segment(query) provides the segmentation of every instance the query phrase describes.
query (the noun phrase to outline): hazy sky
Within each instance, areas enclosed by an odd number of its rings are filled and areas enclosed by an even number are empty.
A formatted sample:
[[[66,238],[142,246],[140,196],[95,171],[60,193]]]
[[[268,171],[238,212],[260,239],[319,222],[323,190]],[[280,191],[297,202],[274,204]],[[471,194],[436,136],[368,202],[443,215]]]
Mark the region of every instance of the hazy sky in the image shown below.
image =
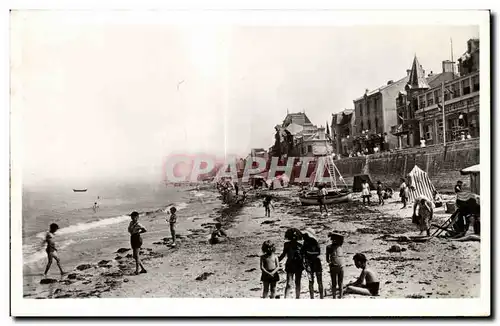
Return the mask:
[[[20,112],[22,129],[23,177],[26,183],[35,183],[47,179],[79,180],[145,176],[149,178],[160,175],[163,158],[173,151],[247,154],[252,147],[268,148],[274,142],[273,127],[284,119],[287,109],[291,112],[305,111],[314,124],[322,125],[331,120],[331,114],[353,106],[353,100],[363,94],[366,88],[371,89],[403,77],[410,67],[415,53],[426,71],[441,72],[441,60],[450,59],[450,38],[452,38],[455,59],[466,50],[466,40],[479,36],[479,28],[472,26],[418,26],[316,27],[188,26],[160,24],[104,24],[88,18],[75,20],[75,14],[34,11],[13,17],[12,88],[12,101]]]

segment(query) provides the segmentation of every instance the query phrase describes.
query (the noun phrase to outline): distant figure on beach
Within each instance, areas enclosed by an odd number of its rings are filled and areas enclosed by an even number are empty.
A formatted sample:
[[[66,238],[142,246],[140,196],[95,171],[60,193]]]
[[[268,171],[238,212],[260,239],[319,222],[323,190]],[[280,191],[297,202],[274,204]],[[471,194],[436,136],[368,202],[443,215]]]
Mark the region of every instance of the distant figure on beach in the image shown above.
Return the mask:
[[[270,290],[269,298],[274,299],[276,295],[276,285],[279,280],[279,276],[278,272],[280,268],[278,257],[275,253],[276,247],[271,241],[267,240],[262,245],[262,250],[263,254],[260,258],[260,268],[262,272],[261,279],[263,283],[263,293],[262,298],[267,298]]]
[[[98,202],[95,202],[92,208],[93,208],[94,213],[97,212],[97,211],[99,207],[97,203]]]
[[[383,192],[384,192],[381,181],[378,181],[377,184],[377,193],[379,201],[379,205],[384,205],[384,196]]]
[[[418,196],[415,200],[413,210],[412,222],[418,225],[421,235],[425,230],[428,236],[430,236],[431,221],[433,217],[434,205],[431,200],[424,196]]]
[[[371,269],[367,268],[367,259],[365,255],[361,253],[356,253],[353,258],[355,265],[358,269],[362,269],[360,275],[356,281],[348,284],[344,292],[345,294],[349,293],[356,294],[371,296],[378,296],[380,284],[377,276]]]
[[[322,266],[320,256],[320,247],[317,239],[314,232],[311,228],[307,228],[302,232],[304,241],[303,244],[302,251],[304,259],[304,265],[309,281],[309,286],[310,298],[314,300],[314,277],[316,276],[320,298],[323,299],[324,293],[323,285],[322,280]]]
[[[289,241],[284,243],[283,253],[278,258],[280,262],[286,257],[287,257],[285,268],[287,276],[284,298],[286,299],[289,295],[290,290],[292,286],[292,283],[295,279],[295,293],[296,299],[300,298],[302,272],[304,268],[302,253],[302,245],[299,241],[302,237],[301,233],[298,229],[294,228],[289,228],[285,233],[285,239]]]
[[[211,237],[209,241],[210,244],[216,244],[221,243],[227,241],[227,236],[226,232],[222,229],[222,224],[218,222],[215,226],[215,230],[211,233]]]
[[[383,198],[384,200],[387,199],[392,198],[393,194],[393,190],[391,188],[387,187],[384,190],[383,194]]]
[[[57,251],[55,241],[55,233],[59,228],[58,224],[52,223],[49,227],[49,231],[47,232],[44,241],[44,245],[46,242],[46,251],[48,260],[44,274],[44,277],[46,277],[48,272],[50,269],[53,260],[55,260],[60,271],[60,274],[63,275],[65,274],[61,266],[59,256],[58,258]]]
[[[339,291],[339,298],[343,298],[343,282],[344,274],[343,265],[344,267],[342,250],[341,248],[343,244],[344,238],[343,236],[337,233],[330,232],[328,236],[331,240],[331,244],[327,245],[326,250],[326,260],[329,265],[329,269],[331,278],[332,290],[332,295],[335,300],[336,296],[337,284]]]
[[[443,204],[443,199],[441,195],[435,190],[433,192],[433,196],[435,207],[441,207]]]
[[[400,197],[402,201],[403,205],[402,209],[406,208],[408,199],[409,197],[409,189],[407,185],[406,184],[406,180],[403,178],[401,178],[400,193]]]
[[[141,234],[148,231],[138,222],[139,216],[138,212],[135,211],[130,214],[131,217],[131,221],[128,228],[128,232],[130,233],[131,237],[130,239],[133,252],[133,257],[136,263],[136,269],[135,274],[137,275],[140,273],[145,273],[147,272],[140,260],[140,249],[142,246],[142,239]],[[138,270],[140,266],[141,270]]]
[[[454,188],[455,193],[457,193],[462,192],[463,184],[463,182],[459,180],[458,179],[457,183]]]
[[[172,238],[172,242],[173,241],[171,246],[174,247],[176,246],[176,239],[175,226],[177,221],[177,217],[176,213],[177,209],[175,207],[171,207],[170,210],[170,215],[169,220],[170,230]]]
[[[362,183],[361,188],[362,186],[362,190],[361,194],[363,199],[363,203],[364,205],[366,200],[367,200],[369,205],[370,205],[370,199],[371,195],[370,191],[370,187],[367,181],[368,180],[363,180]]]
[[[272,207],[274,211],[274,207],[271,202],[272,201],[272,197],[269,195],[267,195],[264,200],[263,203],[263,205],[265,209],[265,215],[266,217],[270,217],[270,207]]]
[[[239,187],[237,183],[235,183],[234,186],[235,191],[235,195],[238,196],[239,191]]]
[[[328,217],[328,212],[326,204],[326,196],[328,195],[328,191],[324,185],[321,185],[319,188],[319,200],[318,198],[320,209],[320,214],[323,214],[323,207],[325,211],[325,213]]]

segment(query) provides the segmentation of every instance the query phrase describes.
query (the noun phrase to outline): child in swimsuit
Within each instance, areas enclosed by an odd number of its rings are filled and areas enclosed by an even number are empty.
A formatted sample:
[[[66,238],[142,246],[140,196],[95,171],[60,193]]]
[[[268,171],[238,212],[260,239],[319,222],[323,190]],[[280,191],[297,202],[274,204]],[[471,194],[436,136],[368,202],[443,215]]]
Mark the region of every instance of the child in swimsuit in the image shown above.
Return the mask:
[[[275,298],[276,292],[276,285],[279,280],[279,276],[278,271],[280,267],[278,257],[275,253],[275,245],[268,240],[263,243],[262,248],[262,252],[264,253],[260,258],[260,267],[262,272],[261,279],[263,283],[263,294],[262,298],[267,298],[270,289],[270,294],[269,298]]]
[[[361,253],[356,253],[353,258],[355,265],[358,269],[362,269],[361,273],[356,281],[348,284],[345,293],[357,294],[371,296],[378,296],[379,292],[379,281],[376,274],[371,270],[367,268],[367,259],[365,255]]]
[[[266,217],[270,217],[270,207],[272,207],[274,209],[273,205],[271,203],[271,196],[268,195],[264,200],[263,205],[265,208],[265,215]]]
[[[332,295],[335,300],[336,296],[337,285],[338,283],[339,294],[339,298],[343,298],[343,279],[344,275],[343,264],[343,255],[341,247],[343,244],[344,237],[341,235],[336,233],[330,232],[328,235],[331,240],[331,244],[326,247],[326,260],[329,265],[330,269],[330,273],[332,285]]]
[[[170,230],[172,238],[172,247],[175,247],[176,245],[176,240],[175,227],[177,219],[176,213],[176,209],[175,207],[171,207],[170,210],[170,219],[169,217]]]
[[[129,225],[128,230],[131,236],[130,241],[131,239],[131,245],[133,252],[133,257],[136,263],[136,269],[135,274],[137,275],[141,273],[145,273],[147,272],[142,263],[140,259],[140,249],[142,245],[142,239],[141,234],[146,232],[146,230],[138,221],[139,217],[139,213],[134,211],[130,214],[131,218],[131,221]],[[141,268],[141,270],[138,269]]]
[[[46,277],[48,272],[49,271],[52,264],[52,261],[55,260],[60,271],[61,275],[64,275],[65,273],[62,268],[60,262],[60,260],[57,254],[57,251],[54,239],[55,235],[55,233],[59,228],[58,224],[52,223],[49,227],[49,232],[47,232],[44,242],[46,243],[46,251],[48,259],[47,265],[44,273],[44,277]]]

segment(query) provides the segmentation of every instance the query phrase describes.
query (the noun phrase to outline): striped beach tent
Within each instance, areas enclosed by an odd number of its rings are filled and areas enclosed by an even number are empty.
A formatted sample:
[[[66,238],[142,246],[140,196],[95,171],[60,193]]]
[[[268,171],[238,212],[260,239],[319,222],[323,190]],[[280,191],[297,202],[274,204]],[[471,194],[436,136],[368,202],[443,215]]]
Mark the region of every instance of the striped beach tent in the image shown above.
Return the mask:
[[[417,197],[422,195],[426,197],[430,200],[433,201],[434,198],[433,193],[436,189],[429,178],[427,173],[421,169],[416,165],[415,165],[408,175],[409,183],[408,182],[409,190],[409,200],[410,202],[414,201]]]

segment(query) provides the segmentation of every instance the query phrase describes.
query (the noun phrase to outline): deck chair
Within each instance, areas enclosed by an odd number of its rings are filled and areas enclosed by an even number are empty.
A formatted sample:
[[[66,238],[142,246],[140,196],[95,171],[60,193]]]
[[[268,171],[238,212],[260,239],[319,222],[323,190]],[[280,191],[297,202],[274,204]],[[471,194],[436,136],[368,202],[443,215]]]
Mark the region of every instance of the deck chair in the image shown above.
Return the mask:
[[[436,224],[430,224],[437,229],[431,234],[430,238],[435,237],[436,237],[442,234],[444,231],[456,233],[456,230],[453,229],[453,226],[456,222],[460,216],[459,214],[459,210],[458,210],[450,216],[445,222],[440,225]]]

